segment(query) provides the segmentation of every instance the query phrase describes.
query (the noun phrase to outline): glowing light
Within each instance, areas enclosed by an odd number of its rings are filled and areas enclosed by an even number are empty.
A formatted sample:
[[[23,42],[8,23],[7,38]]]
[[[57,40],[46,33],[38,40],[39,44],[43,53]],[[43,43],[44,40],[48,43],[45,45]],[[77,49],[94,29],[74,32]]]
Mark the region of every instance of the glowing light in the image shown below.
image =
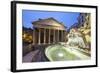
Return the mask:
[[[59,58],[60,57],[63,57],[64,56],[63,53],[58,53]]]

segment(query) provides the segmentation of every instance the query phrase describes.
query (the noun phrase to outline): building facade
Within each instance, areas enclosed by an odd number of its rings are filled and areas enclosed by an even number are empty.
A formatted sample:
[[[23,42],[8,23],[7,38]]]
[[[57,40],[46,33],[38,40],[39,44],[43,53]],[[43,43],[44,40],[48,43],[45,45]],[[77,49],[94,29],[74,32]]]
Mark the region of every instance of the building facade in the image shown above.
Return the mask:
[[[90,21],[91,23],[90,18],[90,13],[80,13],[79,18],[78,16],[78,21],[79,27],[85,27],[90,28]]]
[[[65,42],[66,40],[66,28],[63,24],[58,22],[58,21],[53,18],[49,18],[45,19],[40,19],[37,21],[32,22],[33,26],[33,44],[36,45],[42,45],[45,44],[43,45],[48,44],[54,44],[60,42]]]
[[[33,41],[32,36],[33,30],[30,28],[23,27],[23,31],[22,35],[23,43],[32,43]]]
[[[85,20],[82,26],[79,26],[81,27],[77,29],[81,32],[82,32],[82,33],[84,36],[86,43],[87,46],[85,47],[89,48],[90,51],[91,45],[91,14],[89,13],[85,13],[84,20],[85,18]]]

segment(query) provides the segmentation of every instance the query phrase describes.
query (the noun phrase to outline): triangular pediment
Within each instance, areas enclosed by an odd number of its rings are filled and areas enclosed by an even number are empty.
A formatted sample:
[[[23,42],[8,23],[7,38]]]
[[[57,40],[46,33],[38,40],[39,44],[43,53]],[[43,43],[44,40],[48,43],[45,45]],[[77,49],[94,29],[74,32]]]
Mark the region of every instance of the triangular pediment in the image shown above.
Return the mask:
[[[33,26],[39,27],[37,26],[46,27],[54,27],[63,28],[61,29],[65,30],[65,28],[64,24],[61,23],[56,20],[57,19],[52,18],[49,18],[45,19],[40,19],[36,21],[32,22]]]

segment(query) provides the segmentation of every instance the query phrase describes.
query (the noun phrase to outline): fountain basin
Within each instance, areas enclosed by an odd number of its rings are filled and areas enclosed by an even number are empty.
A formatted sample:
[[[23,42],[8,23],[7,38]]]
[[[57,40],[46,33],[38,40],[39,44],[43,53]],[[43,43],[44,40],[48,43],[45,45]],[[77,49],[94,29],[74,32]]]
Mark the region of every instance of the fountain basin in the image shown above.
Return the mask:
[[[51,61],[62,61],[75,60],[80,60],[81,58],[80,57],[76,55],[72,52],[73,50],[58,44],[57,45],[53,45],[46,48],[45,53],[46,57]]]

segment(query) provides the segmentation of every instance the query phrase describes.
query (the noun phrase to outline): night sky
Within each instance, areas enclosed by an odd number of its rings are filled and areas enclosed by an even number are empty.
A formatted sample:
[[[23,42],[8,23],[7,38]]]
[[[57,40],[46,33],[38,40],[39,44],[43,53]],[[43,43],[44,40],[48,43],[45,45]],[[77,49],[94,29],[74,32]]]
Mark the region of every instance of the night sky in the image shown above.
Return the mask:
[[[77,23],[77,17],[78,17],[80,13],[76,12],[60,12],[46,11],[42,11],[28,10],[23,10],[22,13],[22,18],[23,26],[28,28],[32,28],[32,23],[33,21],[37,21],[39,18],[42,19],[46,19],[52,17],[58,21],[62,23],[68,28],[75,23]]]

